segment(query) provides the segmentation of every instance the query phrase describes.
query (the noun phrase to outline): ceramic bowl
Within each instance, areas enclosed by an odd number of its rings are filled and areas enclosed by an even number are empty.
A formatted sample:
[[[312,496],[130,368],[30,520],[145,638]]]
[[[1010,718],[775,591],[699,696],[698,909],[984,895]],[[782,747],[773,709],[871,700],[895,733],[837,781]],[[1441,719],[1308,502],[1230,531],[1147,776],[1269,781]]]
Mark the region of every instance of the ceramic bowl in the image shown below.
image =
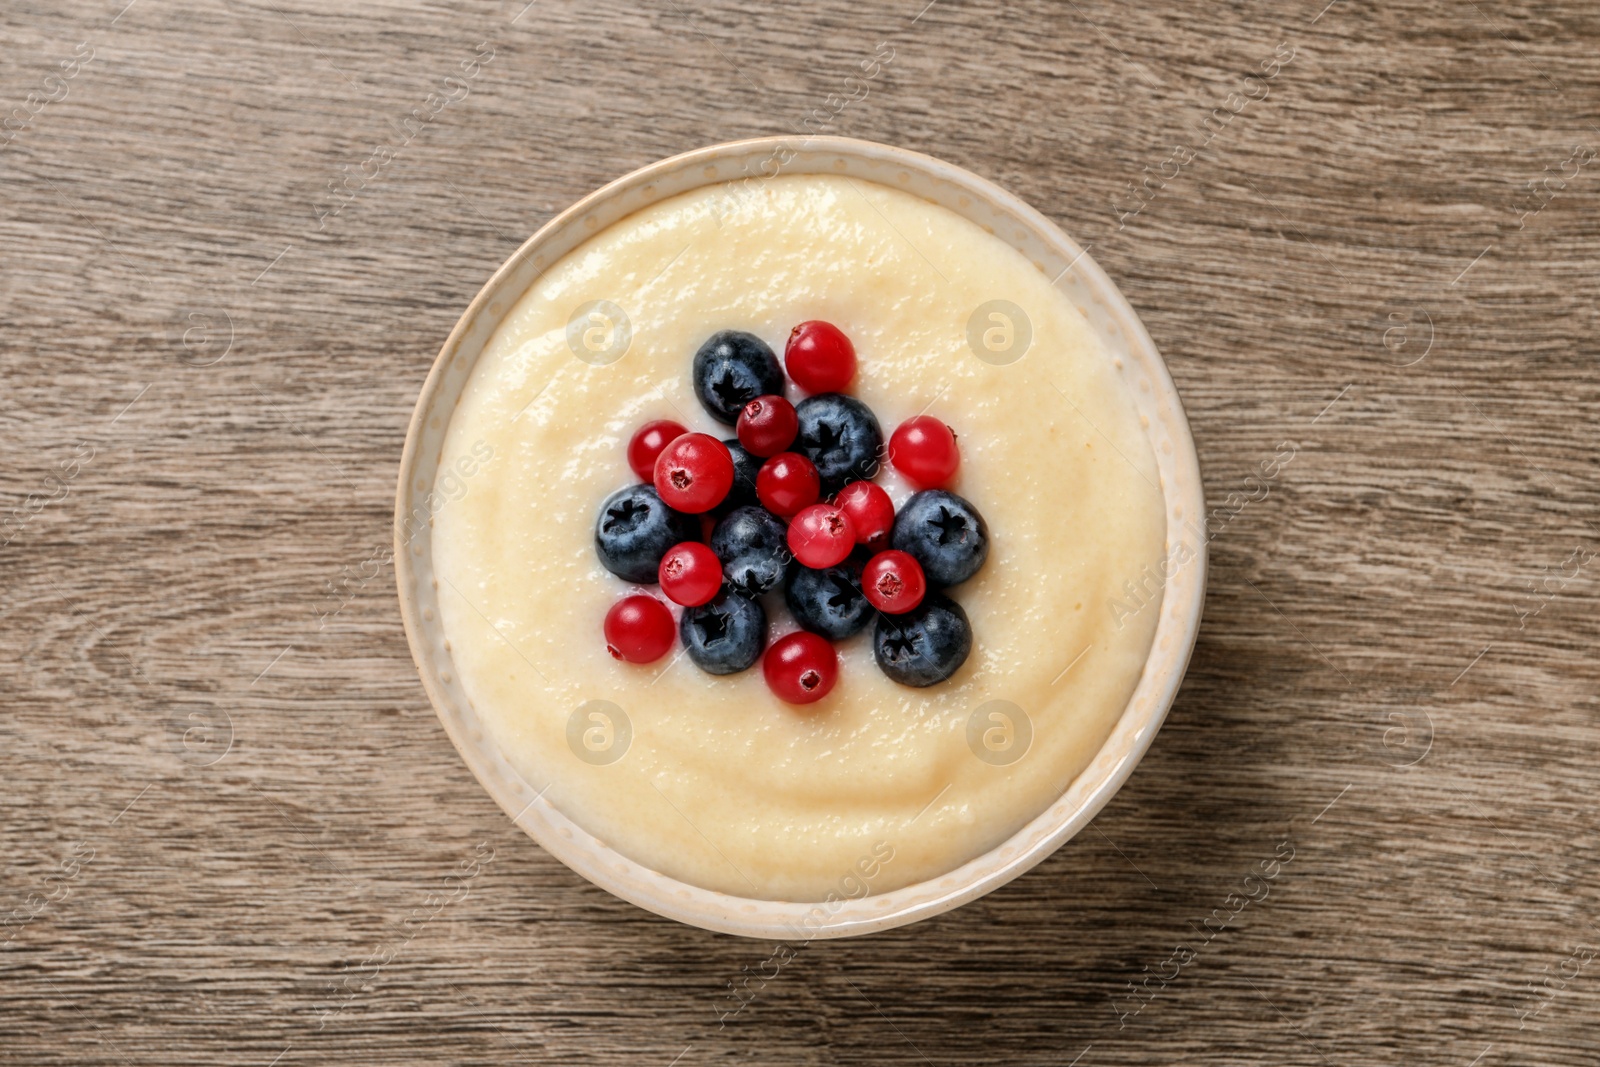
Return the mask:
[[[1150,745],[1178,690],[1198,629],[1205,587],[1204,499],[1195,449],[1178,395],[1155,346],[1129,304],[1084,249],[1038,212],[994,184],[949,163],[898,148],[848,138],[760,138],[707,147],[646,166],[583,198],[546,224],[503,264],[469,305],[443,347],[423,387],[407,436],[400,468],[395,524],[396,571],[402,618],[424,687],[453,743],[486,790],[518,826],[574,871],[617,896],[669,918],[716,931],[766,938],[835,937],[871,933],[939,914],[994,889],[1032,868],[1083,828],[1119,789]],[[595,838],[520,778],[480,721],[462,687],[440,619],[429,517],[443,499],[433,487],[446,430],[476,361],[506,313],[540,273],[594,233],[653,203],[708,184],[775,173],[844,175],[899,188],[949,209],[980,225],[1027,256],[1085,314],[1107,356],[1126,379],[1158,466],[1168,522],[1167,557],[1186,546],[1191,559],[1166,581],[1153,647],[1137,687],[1103,747],[1062,796],[998,847],[937,878],[858,899],[806,904],[737,897],[686,884],[640,865]]]

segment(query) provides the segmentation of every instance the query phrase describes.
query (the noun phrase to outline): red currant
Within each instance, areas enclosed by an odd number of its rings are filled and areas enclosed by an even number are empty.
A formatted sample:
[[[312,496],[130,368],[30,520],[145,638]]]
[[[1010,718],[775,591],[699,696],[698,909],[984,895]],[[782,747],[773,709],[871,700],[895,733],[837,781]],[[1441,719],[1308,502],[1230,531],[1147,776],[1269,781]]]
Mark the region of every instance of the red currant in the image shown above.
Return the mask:
[[[736,431],[740,443],[748,452],[761,457],[771,457],[787,449],[794,440],[798,431],[798,418],[794,406],[782,396],[768,395],[755,398],[747,403],[739,415]]]
[[[807,458],[796,453],[784,452],[767,460],[758,473],[756,481],[757,495],[762,505],[778,516],[787,518],[818,500],[820,496],[820,479],[815,465]]]
[[[679,511],[694,514],[708,511],[724,500],[733,484],[734,470],[732,458],[726,445],[710,435],[699,433],[686,433],[669,443],[658,456],[654,471],[654,483],[658,494],[667,506]]]
[[[827,696],[837,682],[838,674],[837,654],[831,644],[819,635],[806,631],[797,631],[778,639],[767,649],[763,662],[763,674],[770,689],[781,699],[792,704],[810,704]]]
[[[630,467],[641,480],[647,482],[653,482],[655,463],[660,453],[671,441],[688,432],[686,428],[673,420],[657,420],[646,423],[636,431],[627,447],[627,459]]]
[[[841,563],[854,548],[856,537],[851,521],[841,509],[827,504],[813,504],[796,514],[788,527],[787,542],[796,559],[805,566],[815,569],[823,569]]]
[[[889,459],[897,470],[921,489],[943,488],[953,479],[959,466],[960,458],[954,433],[940,419],[923,415],[906,420],[892,435],[889,446]]]
[[[658,576],[662,592],[673,602],[686,607],[700,606],[712,600],[720,590],[723,578],[721,562],[714,552],[705,544],[697,542],[682,542],[665,552],[658,569]]]
[[[843,391],[853,378],[856,370],[856,353],[850,339],[835,326],[824,321],[812,320],[797,325],[791,333],[785,349],[785,365],[789,375],[802,389],[811,394]]]
[[[834,499],[834,504],[848,516],[854,529],[857,543],[876,549],[886,547],[895,517],[894,507],[888,494],[878,485],[865,481],[856,481],[845,486]]]
[[[864,567],[861,578],[862,591],[869,603],[887,614],[902,614],[916,608],[925,596],[927,585],[923,570],[915,558],[903,551],[889,550],[876,554]]]
[[[606,615],[603,627],[609,653],[616,659],[639,664],[653,662],[666,653],[675,640],[675,627],[670,610],[660,601],[649,595],[633,594],[615,603]]]

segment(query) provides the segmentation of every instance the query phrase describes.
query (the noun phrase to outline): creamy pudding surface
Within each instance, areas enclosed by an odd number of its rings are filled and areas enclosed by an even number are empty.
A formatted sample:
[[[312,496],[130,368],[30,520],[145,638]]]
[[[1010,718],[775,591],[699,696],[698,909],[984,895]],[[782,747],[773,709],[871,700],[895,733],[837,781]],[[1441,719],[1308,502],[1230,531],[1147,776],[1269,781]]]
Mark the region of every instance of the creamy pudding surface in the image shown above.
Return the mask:
[[[1161,602],[1146,577],[1163,569],[1166,529],[1159,475],[1128,386],[1077,308],[1021,253],[957,214],[895,189],[844,177],[798,175],[703,188],[653,205],[598,233],[544,272],[511,310],[478,360],[449,427],[442,462],[463,485],[434,517],[433,548],[443,625],[464,690],[503,754],[544,800],[628,858],[690,884],[743,897],[804,901],[881,892],[943,875],[997,845],[1053,803],[1096,754],[1134,691],[1149,652]],[[593,539],[598,509],[610,492],[637,481],[624,457],[631,432],[649,419],[670,419],[725,440],[735,434],[703,412],[691,386],[695,350],[719,329],[751,331],[781,355],[791,327],[811,318],[832,322],[853,340],[860,366],[850,392],[873,408],[885,433],[925,410],[957,433],[962,467],[951,489],[977,506],[989,524],[990,558],[977,576],[949,591],[972,620],[973,652],[950,680],[919,690],[892,683],[873,662],[872,627],[839,645],[839,684],[823,701],[800,708],[783,703],[765,686],[760,666],[723,678],[700,671],[677,647],[655,664],[631,665],[608,655],[601,621],[630,587],[600,565]],[[773,639],[796,628],[777,591],[764,599]],[[913,490],[888,469],[877,477],[899,508]],[[1006,301],[1027,318],[985,308]]]

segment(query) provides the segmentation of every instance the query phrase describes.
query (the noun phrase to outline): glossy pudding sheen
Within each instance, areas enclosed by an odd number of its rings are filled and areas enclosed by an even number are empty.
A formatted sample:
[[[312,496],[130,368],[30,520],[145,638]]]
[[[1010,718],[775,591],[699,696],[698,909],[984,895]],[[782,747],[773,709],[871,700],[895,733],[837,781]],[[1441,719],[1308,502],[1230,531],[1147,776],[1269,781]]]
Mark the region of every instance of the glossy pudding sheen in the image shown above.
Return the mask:
[[[629,858],[687,883],[744,897],[799,901],[885,891],[943,875],[997,845],[1053,803],[1096,754],[1133,693],[1149,652],[1161,599],[1147,578],[1164,564],[1165,522],[1157,469],[1125,381],[1074,306],[1023,255],[970,221],[907,193],[846,177],[787,176],[690,192],[647,208],[598,233],[546,271],[511,310],[478,361],[450,425],[441,468],[457,472],[465,488],[435,516],[433,545],[442,617],[454,661],[477,714],[513,766],[560,811]],[[730,677],[710,676],[677,652],[642,667],[613,660],[601,634],[606,611],[632,588],[601,567],[593,542],[596,512],[609,493],[635,481],[624,455],[633,428],[663,417],[724,439],[734,435],[698,407],[690,376],[693,353],[716,330],[749,330],[781,353],[790,328],[812,318],[837,324],[855,343],[860,367],[851,391],[875,411],[886,432],[925,410],[957,432],[962,466],[952,488],[984,513],[992,544],[979,575],[949,591],[972,620],[973,652],[949,681],[919,690],[892,683],[873,662],[871,627],[839,645],[840,682],[825,700],[797,709],[771,694],[758,666]],[[579,319],[588,336],[568,329],[575,311],[602,300],[625,313],[632,335],[619,359],[611,319]],[[1018,324],[974,313],[997,299],[1022,309],[1032,342],[1013,362]],[[587,739],[568,730],[574,711],[596,700],[621,708],[626,725],[582,718]],[[773,639],[796,627],[776,591],[766,599]],[[900,507],[912,490],[890,470],[877,478]]]

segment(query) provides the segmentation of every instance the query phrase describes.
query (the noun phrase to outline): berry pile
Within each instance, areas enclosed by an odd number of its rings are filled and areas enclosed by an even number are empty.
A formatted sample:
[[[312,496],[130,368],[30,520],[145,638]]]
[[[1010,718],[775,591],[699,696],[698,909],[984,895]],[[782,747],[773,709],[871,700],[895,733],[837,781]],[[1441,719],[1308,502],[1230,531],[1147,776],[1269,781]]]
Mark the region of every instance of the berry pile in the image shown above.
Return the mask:
[[[627,446],[627,463],[642,481],[611,494],[600,507],[594,538],[600,561],[613,573],[632,584],[658,583],[664,597],[683,608],[679,619],[655,596],[637,592],[618,601],[605,616],[604,634],[612,656],[633,663],[653,662],[672,648],[674,629],[690,659],[709,674],[735,674],[763,659],[763,675],[774,693],[789,703],[806,704],[825,698],[837,681],[840,666],[832,643],[859,633],[876,616],[873,645],[877,666],[897,683],[923,688],[946,680],[964,663],[972,647],[971,625],[963,609],[942,591],[974,576],[988,557],[988,527],[974,505],[944,488],[954,478],[961,460],[954,433],[936,417],[920,415],[903,423],[885,444],[880,424],[868,406],[844,392],[856,373],[856,355],[851,341],[829,322],[809,321],[792,330],[781,367],[772,349],[751,333],[722,330],[703,343],[693,360],[695,394],[712,419],[734,428],[735,437],[720,439],[664,419],[641,426]],[[873,482],[885,450],[890,463],[919,490],[897,512],[885,490]],[[781,587],[783,602],[802,629],[770,643],[763,597]],[[796,405],[785,398],[786,375],[808,396]]]

